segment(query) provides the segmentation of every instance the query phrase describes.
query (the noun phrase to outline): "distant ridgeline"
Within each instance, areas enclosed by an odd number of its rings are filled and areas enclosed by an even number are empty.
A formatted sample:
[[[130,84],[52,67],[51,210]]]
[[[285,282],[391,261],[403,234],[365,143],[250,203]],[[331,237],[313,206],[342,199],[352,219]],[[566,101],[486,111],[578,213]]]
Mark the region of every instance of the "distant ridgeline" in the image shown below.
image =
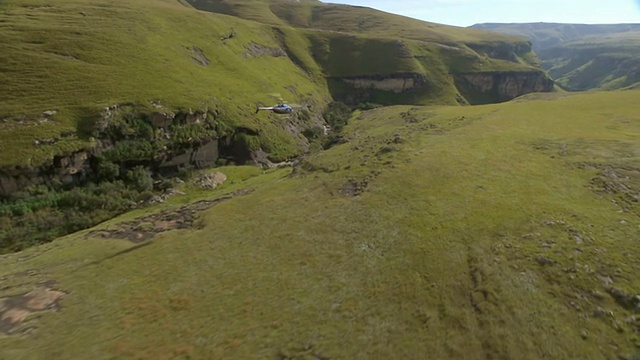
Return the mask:
[[[476,24],[470,28],[493,31],[498,33],[525,37],[532,42],[533,48],[541,60],[541,64],[556,81],[559,85],[568,90],[584,90],[595,89],[610,90],[637,86],[640,81],[640,24],[598,25],[547,23],[502,24],[497,23]]]
[[[200,10],[229,15],[268,24],[278,38],[279,45],[283,47],[294,64],[307,73],[326,78],[329,91],[334,99],[354,104],[366,101],[385,105],[400,104],[477,104],[506,101],[529,92],[552,91],[553,83],[538,67],[538,61],[529,44],[524,39],[420,21],[363,7],[328,4],[317,1],[259,0],[238,2],[229,0],[186,0]]]
[[[482,31],[428,23],[367,8],[308,1],[268,0],[229,1],[223,0],[63,0],[41,5],[37,0],[7,0],[0,3],[0,165],[0,212],[21,216],[61,203],[57,197],[42,191],[67,191],[78,185],[120,182],[145,193],[150,178],[156,182],[187,167],[203,168],[225,163],[261,163],[265,165],[294,158],[309,151],[311,138],[323,137],[324,111],[332,101],[346,102],[351,108],[399,104],[435,104],[462,105],[501,102],[531,92],[553,91],[553,83],[540,67],[529,43],[524,39]],[[257,105],[272,105],[277,102],[290,102],[302,105],[294,114],[254,113]]]

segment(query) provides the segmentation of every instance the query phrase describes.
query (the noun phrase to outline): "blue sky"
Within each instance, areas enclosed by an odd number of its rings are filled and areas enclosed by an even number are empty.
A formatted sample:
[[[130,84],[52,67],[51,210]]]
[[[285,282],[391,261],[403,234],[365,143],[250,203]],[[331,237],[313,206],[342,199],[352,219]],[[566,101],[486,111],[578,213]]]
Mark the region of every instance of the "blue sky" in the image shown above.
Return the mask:
[[[427,21],[458,26],[469,26],[476,23],[493,22],[552,22],[598,24],[617,23],[640,23],[640,0],[322,0],[326,2],[348,4],[370,7]]]

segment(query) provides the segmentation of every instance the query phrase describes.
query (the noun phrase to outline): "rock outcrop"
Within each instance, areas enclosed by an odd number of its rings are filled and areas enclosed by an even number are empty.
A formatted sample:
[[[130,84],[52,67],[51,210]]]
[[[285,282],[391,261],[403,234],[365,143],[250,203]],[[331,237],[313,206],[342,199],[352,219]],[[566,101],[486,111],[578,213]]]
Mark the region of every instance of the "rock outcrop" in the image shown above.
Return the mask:
[[[211,190],[215,189],[219,186],[223,184],[227,179],[227,177],[224,173],[216,171],[208,174],[204,174],[199,177],[195,181],[202,189]]]
[[[553,82],[546,74],[541,71],[495,71],[493,72],[461,73],[455,75],[454,77],[457,88],[470,104],[483,104],[508,101],[516,97],[533,92],[548,92],[553,91]]]
[[[122,127],[121,112],[136,112],[134,104],[117,104],[105,108],[93,125],[90,134],[96,139],[93,147],[68,154],[59,154],[46,163],[36,166],[17,166],[0,168],[0,196],[5,197],[33,185],[48,184],[58,184],[71,185],[94,179],[101,175],[96,169],[99,157],[107,157],[123,170],[140,164],[164,173],[171,173],[190,164],[200,169],[213,166],[219,156],[219,141],[214,131],[206,131],[207,116],[220,116],[213,110],[193,110],[173,112],[159,105],[155,106],[158,111],[137,114],[141,121],[151,127],[155,137],[154,142],[163,141],[168,144],[147,158],[125,159],[114,159],[109,153],[117,147],[119,142],[133,143],[138,140],[146,141],[135,136],[115,139],[112,127],[119,121]],[[194,132],[193,138],[176,139],[175,129],[195,124],[203,124],[200,136]],[[33,146],[42,146],[44,142],[40,141]]]
[[[208,141],[197,147],[184,150],[183,152],[177,154],[173,154],[170,156],[160,164],[160,168],[164,168],[164,170],[171,168],[179,168],[191,164],[195,165],[195,167],[201,169],[213,166],[218,158],[219,157],[218,144],[218,139]]]
[[[64,184],[72,184],[84,178],[91,171],[90,166],[91,159],[95,154],[95,152],[82,150],[71,154],[67,156],[56,156],[52,162],[34,168],[24,167],[12,167],[0,168],[0,196],[7,196],[13,193],[29,186],[57,182]]]
[[[343,77],[339,79],[357,89],[374,89],[387,91],[391,91],[395,93],[399,93],[417,88],[420,88],[426,86],[426,81],[423,75],[414,73],[407,73],[403,74],[381,75],[352,77]]]

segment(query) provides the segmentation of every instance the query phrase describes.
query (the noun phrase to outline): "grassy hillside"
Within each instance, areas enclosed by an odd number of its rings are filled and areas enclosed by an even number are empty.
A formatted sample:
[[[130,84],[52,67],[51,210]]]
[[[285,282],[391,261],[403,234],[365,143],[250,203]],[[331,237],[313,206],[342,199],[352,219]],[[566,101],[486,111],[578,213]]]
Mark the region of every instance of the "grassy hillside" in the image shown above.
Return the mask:
[[[257,117],[253,114],[256,102],[270,103],[276,101],[267,94],[279,93],[290,102],[311,101],[318,104],[328,97],[326,86],[300,69],[286,56],[269,56],[269,49],[278,47],[276,35],[264,25],[235,18],[199,12],[176,1],[162,0],[110,1],[91,1],[69,0],[52,2],[36,0],[8,0],[0,3],[0,84],[0,130],[2,138],[0,145],[0,165],[37,164],[49,158],[55,153],[90,145],[90,140],[81,135],[66,137],[52,145],[34,148],[34,140],[56,136],[64,132],[76,130],[79,120],[93,118],[104,107],[118,103],[136,103],[142,108],[152,108],[151,101],[159,102],[169,109],[218,109],[229,126],[241,126],[260,131],[266,143],[285,142],[283,158],[298,153],[297,146],[279,124],[265,116]],[[51,122],[42,118],[43,111],[56,111]],[[220,39],[232,32],[238,35],[226,40]]]
[[[607,359],[632,358],[639,348],[636,294],[640,291],[638,250],[640,170],[640,118],[634,106],[639,91],[534,95],[504,104],[469,107],[389,107],[355,114],[343,133],[348,142],[304,159],[296,168],[263,172],[249,168],[225,168],[230,180],[221,188],[208,193],[186,186],[185,194],[158,208],[128,214],[92,230],[0,258],[1,299],[0,312],[7,314],[25,299],[40,299],[22,310],[34,313],[18,326],[25,313],[12,311],[0,329],[11,334],[0,337],[0,358],[15,359],[75,358],[211,358],[347,358],[464,359]],[[201,199],[210,200],[193,205],[204,209],[195,220],[179,221],[191,212],[178,207]],[[195,227],[161,232],[145,242],[130,242],[179,223]],[[163,215],[152,218],[149,212],[163,210]],[[49,305],[58,311],[38,311]]]
[[[640,31],[640,24],[577,24],[555,23],[544,23],[489,23],[475,24],[469,28],[478,29],[527,38],[532,42],[533,48],[536,52],[551,47],[587,37],[596,36],[603,36],[623,33],[634,33]]]
[[[463,28],[427,22],[384,12],[365,7],[322,3],[318,1],[260,0],[244,1],[240,2],[228,0],[186,0],[198,9],[235,16],[274,25],[287,25],[299,28],[306,28],[332,32],[366,35],[381,38],[397,38],[457,46],[461,51],[468,50],[470,46],[479,49],[491,50],[490,58],[514,61],[518,57],[527,58],[531,53],[528,44],[521,38],[482,31],[476,31]]]
[[[640,31],[633,33],[623,33],[601,36],[593,36],[570,42],[540,51],[543,67],[547,69],[550,75],[556,79],[557,83],[568,89],[577,90],[584,90],[600,88],[605,90],[623,88],[638,83],[640,79]]]
[[[451,73],[500,70],[537,72],[532,66],[536,61],[527,44],[520,39],[479,31],[422,22],[365,8],[331,5],[313,1],[191,1],[192,5],[210,12],[199,12],[185,1],[165,0],[106,1],[65,0],[52,3],[40,0],[8,0],[0,3],[0,84],[0,166],[35,166],[51,161],[53,157],[97,144],[85,128],[97,120],[107,106],[121,103],[134,104],[141,113],[157,111],[159,104],[167,111],[215,110],[224,128],[244,128],[258,134],[258,143],[275,159],[288,159],[305,150],[274,116],[254,116],[255,103],[270,104],[278,100],[268,95],[278,93],[288,102],[305,104],[317,119],[330,94],[340,94],[343,81],[336,82],[331,78],[418,74],[421,81],[430,85],[428,89],[401,95],[389,91],[365,93],[362,101],[375,100],[385,104],[455,104],[458,94]],[[305,128],[309,114],[292,126]],[[365,19],[358,25],[346,19]]]
[[[529,44],[521,38],[431,23],[378,11],[370,8],[322,3],[317,1],[254,0],[241,2],[222,0],[194,0],[188,2],[195,7],[205,11],[226,14],[272,25],[278,32],[293,27],[312,44],[308,50],[328,79],[329,90],[334,98],[350,103],[373,102],[386,105],[403,104],[455,104],[459,102],[474,102],[461,95],[466,89],[459,89],[455,79],[456,74],[491,72],[530,72],[535,77],[546,77],[537,67],[538,61]],[[488,102],[502,101],[502,97],[486,96]],[[305,63],[301,68],[309,68]]]
[[[453,41],[457,42],[468,41],[472,42],[485,41],[518,41],[515,37],[504,35],[500,36],[482,31],[470,31],[464,28],[432,23],[384,12],[366,7],[331,4],[318,1],[260,0],[239,1],[220,0],[187,0],[195,7],[203,10],[247,18],[255,21],[280,25],[286,24],[296,27],[317,29],[329,31],[355,33],[403,38],[428,41]]]
[[[640,24],[594,25],[576,24],[540,23],[510,24],[489,23],[475,25],[470,28],[493,31],[499,33],[525,37],[531,41],[534,49],[540,58],[542,67],[549,72],[558,84],[569,90],[610,89],[618,89],[632,85],[640,81],[640,64],[638,60],[639,52]]]

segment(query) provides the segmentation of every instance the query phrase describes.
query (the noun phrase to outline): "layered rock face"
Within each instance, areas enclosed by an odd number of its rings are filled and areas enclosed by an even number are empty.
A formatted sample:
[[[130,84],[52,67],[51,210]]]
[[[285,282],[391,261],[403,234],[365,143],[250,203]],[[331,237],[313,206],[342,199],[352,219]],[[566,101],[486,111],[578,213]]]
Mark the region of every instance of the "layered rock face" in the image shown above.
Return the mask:
[[[94,155],[87,151],[79,151],[67,156],[59,156],[55,157],[52,163],[43,165],[35,168],[23,168],[19,167],[5,168],[0,168],[0,196],[7,196],[19,190],[27,187],[33,185],[48,183],[55,181],[60,182],[64,184],[73,183],[83,178],[87,173],[90,168],[90,159]]]
[[[94,171],[91,166],[94,159],[101,151],[93,150],[89,151],[79,151],[67,156],[57,156],[52,163],[33,168],[24,167],[0,168],[0,196],[8,196],[15,192],[33,185],[56,183],[69,184],[75,184],[88,177],[93,177]],[[187,149],[179,153],[170,154],[156,164],[160,171],[171,172],[188,165],[192,165],[199,169],[203,169],[213,166],[219,155],[217,138]],[[109,150],[108,146],[103,150]]]
[[[62,184],[66,185],[77,184],[87,179],[95,179],[98,175],[95,167],[101,157],[113,162],[123,171],[138,165],[143,165],[165,173],[171,173],[183,167],[191,165],[201,169],[213,166],[219,157],[218,138],[214,131],[205,131],[205,127],[188,139],[178,139],[176,133],[182,127],[206,123],[209,111],[169,112],[155,112],[148,114],[140,113],[135,116],[146,119],[141,121],[153,129],[153,139],[148,142],[137,134],[123,138],[114,138],[114,123],[123,109],[129,109],[127,105],[114,105],[104,109],[93,127],[91,135],[96,139],[96,146],[68,154],[57,155],[50,161],[35,167],[26,166],[0,167],[0,196],[8,196],[15,192],[33,185],[48,184]],[[167,144],[163,146],[157,145],[157,152],[142,158],[119,157],[113,153],[121,142],[133,143],[137,141]]]
[[[411,74],[397,74],[385,76],[365,76],[345,78],[341,78],[341,80],[355,88],[360,89],[374,89],[399,93],[424,86],[426,82],[422,75],[410,73]]]
[[[549,92],[554,90],[554,83],[543,71],[500,71],[465,73],[457,73],[451,75],[458,91],[464,98],[460,103],[467,103],[472,105],[504,102],[532,92]],[[422,74],[414,73],[406,73],[404,74],[380,75],[336,78],[341,82],[359,91],[376,90],[391,92],[397,94],[401,94],[429,89],[429,83]],[[364,93],[358,100],[363,101],[369,100]],[[346,97],[346,101],[353,101]]]
[[[533,92],[548,92],[553,91],[553,82],[544,72],[483,72],[479,73],[461,73],[454,76],[457,88],[470,104],[483,104],[487,103],[508,101],[516,97]]]

